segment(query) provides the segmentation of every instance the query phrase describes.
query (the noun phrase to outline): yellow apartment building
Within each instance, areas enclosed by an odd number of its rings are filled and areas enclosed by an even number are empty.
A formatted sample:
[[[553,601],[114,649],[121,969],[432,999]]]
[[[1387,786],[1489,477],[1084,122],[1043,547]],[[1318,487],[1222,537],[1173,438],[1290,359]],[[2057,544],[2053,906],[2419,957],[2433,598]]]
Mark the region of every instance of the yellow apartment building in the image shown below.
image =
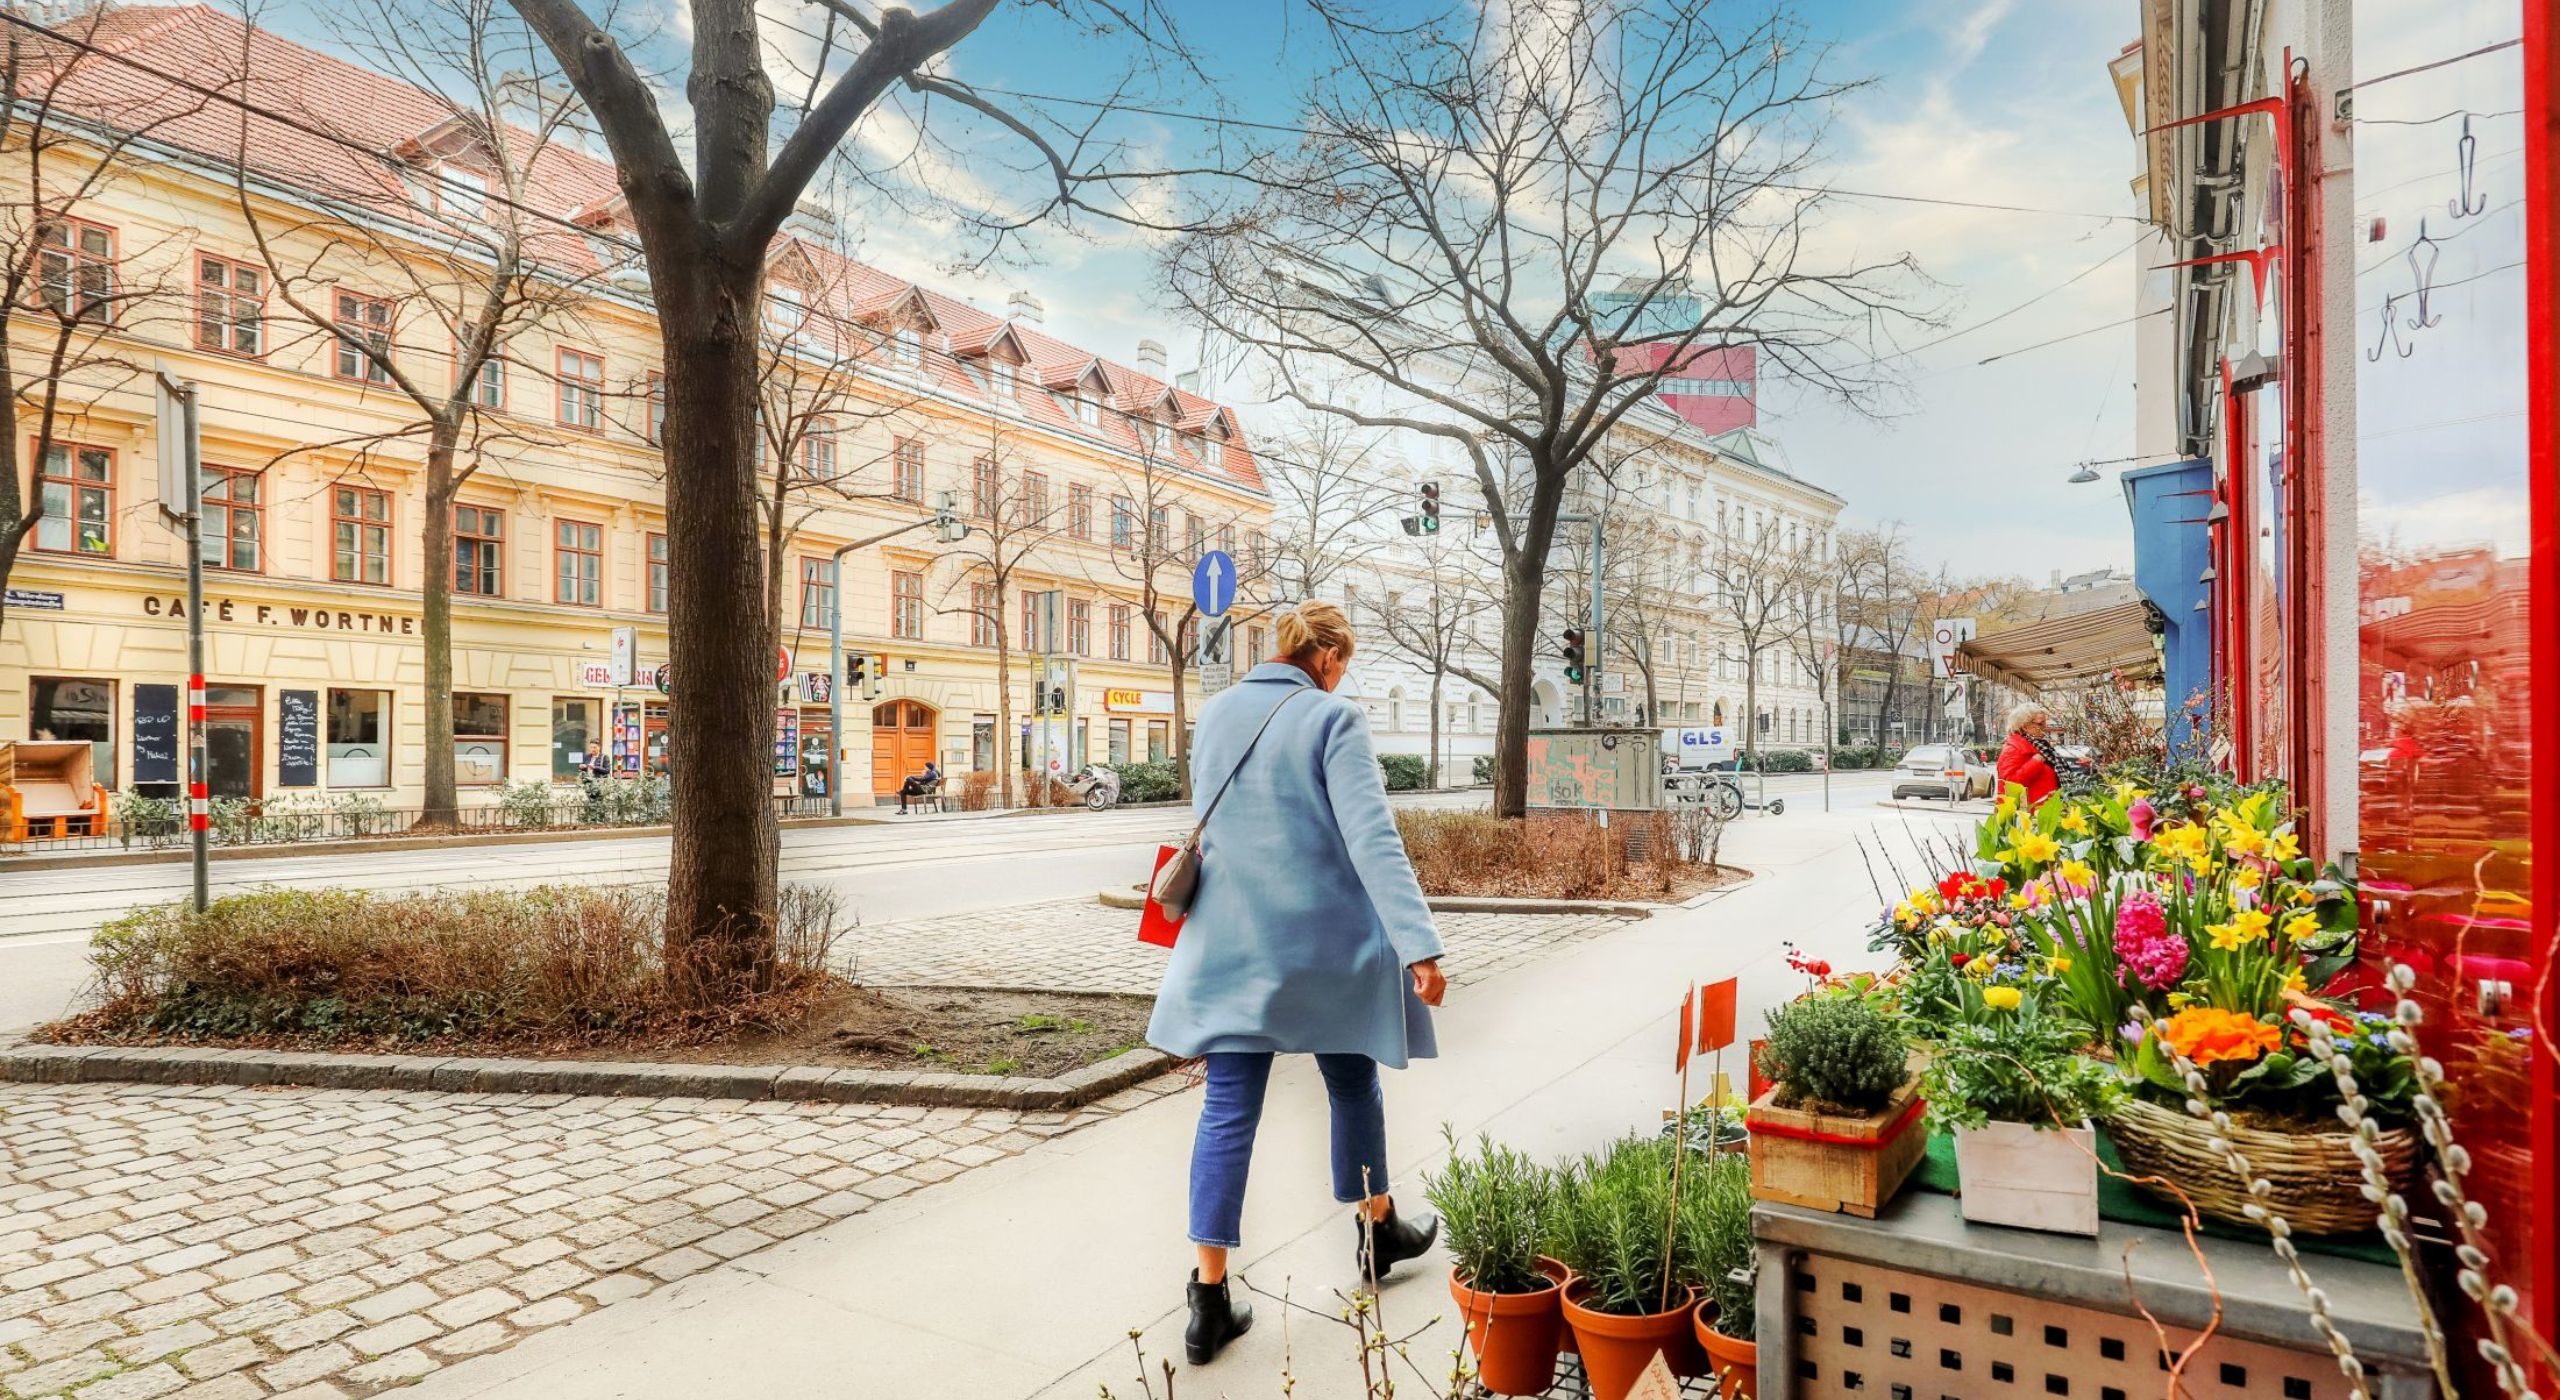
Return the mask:
[[[499,180],[449,108],[406,84],[264,34],[246,36],[260,107],[285,119],[248,119],[249,200],[271,246],[262,253],[238,185],[242,112],[150,84],[243,62],[241,21],[209,8],[111,10],[55,102],[103,132],[148,130],[119,150],[106,179],[49,218],[44,283],[53,296],[119,289],[99,305],[101,364],[66,385],[51,451],[24,441],[30,496],[48,506],[14,572],[0,642],[0,737],[90,739],[109,786],[167,794],[185,771],[183,538],[160,512],[152,363],[198,386],[205,487],[207,758],[215,796],[369,795],[394,808],[417,806],[425,779],[420,584],[432,568],[453,574],[456,755],[467,806],[509,782],[570,781],[589,742],[603,742],[624,773],[663,767],[668,725],[724,719],[672,714],[653,680],[667,659],[665,518],[652,411],[658,342],[610,167],[565,139],[543,148],[523,200],[565,305],[514,334],[475,392],[474,473],[457,498],[453,557],[422,557],[419,412],[350,341],[362,336],[420,382],[449,383],[456,338],[427,278],[403,261],[419,187],[463,218]],[[816,397],[769,396],[769,435],[787,459],[776,793],[864,801],[934,758],[953,773],[1033,760],[1032,687],[1044,674],[1069,704],[1054,726],[1068,760],[1139,761],[1169,751],[1174,710],[1169,649],[1143,611],[1149,581],[1179,614],[1192,555],[1214,546],[1257,557],[1271,512],[1254,457],[1229,409],[1167,384],[1161,348],[1142,341],[1135,366],[1108,361],[1044,333],[1039,299],[1018,292],[1002,316],[845,258],[805,228],[776,245],[771,294],[776,381],[823,386]],[[843,695],[846,733],[828,734],[828,610],[841,605],[846,651],[864,656],[867,684]],[[920,528],[829,563],[837,548],[929,519],[946,492],[979,527],[956,545]],[[50,202],[22,149],[0,153],[0,193],[17,209]],[[41,307],[11,317],[22,356],[59,322]],[[104,136],[47,153],[56,172],[103,148]],[[616,686],[614,636],[637,634],[626,685]],[[1011,655],[1011,705],[998,697],[998,630]],[[288,294],[338,319],[333,333],[287,305]],[[1018,654],[1034,634],[1059,654],[1046,665]],[[316,243],[344,235],[364,245],[341,258]],[[277,270],[336,269],[299,286]]]

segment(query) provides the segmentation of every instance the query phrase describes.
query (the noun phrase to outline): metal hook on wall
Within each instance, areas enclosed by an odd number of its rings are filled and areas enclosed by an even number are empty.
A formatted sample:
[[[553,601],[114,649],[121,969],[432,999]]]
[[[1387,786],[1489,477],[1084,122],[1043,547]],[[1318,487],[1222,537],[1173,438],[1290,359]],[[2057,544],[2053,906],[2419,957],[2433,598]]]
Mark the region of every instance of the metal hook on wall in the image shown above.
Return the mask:
[[[2439,323],[2443,317],[2431,313],[2430,308],[2433,275],[2441,255],[2441,246],[2428,232],[2426,219],[2421,217],[2419,236],[2410,246],[2406,255],[2414,280],[2415,314],[2408,324],[2410,330],[2430,328]]]
[[[2380,320],[2380,333],[2374,346],[2365,353],[2368,362],[2378,362],[2382,357],[2386,345],[2396,349],[2400,358],[2407,358],[2414,354],[2414,347],[2402,341],[2397,312],[2400,294],[2389,294],[2382,305]]]
[[[2472,113],[2464,112],[2461,133],[2457,141],[2457,164],[2460,182],[2460,192],[2457,198],[2447,201],[2452,217],[2459,218],[2480,214],[2487,206],[2486,196],[2475,191],[2477,141],[2471,129]]]

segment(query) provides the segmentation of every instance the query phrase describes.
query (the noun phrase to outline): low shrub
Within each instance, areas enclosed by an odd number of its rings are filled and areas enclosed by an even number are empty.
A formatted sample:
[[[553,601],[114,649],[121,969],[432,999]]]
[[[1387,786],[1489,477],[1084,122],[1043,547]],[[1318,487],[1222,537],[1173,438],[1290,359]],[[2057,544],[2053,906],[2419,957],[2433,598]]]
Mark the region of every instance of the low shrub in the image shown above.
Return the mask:
[[[1180,797],[1180,777],[1178,768],[1171,761],[1153,761],[1128,765],[1120,769],[1122,802],[1126,803],[1170,801]]]
[[[1670,893],[1674,867],[1693,851],[1713,844],[1678,828],[1671,813],[1621,814],[1610,828],[1569,813],[1546,814],[1530,820],[1505,820],[1488,812],[1400,809],[1394,814],[1410,861],[1426,894],[1561,898],[1622,898]],[[1635,847],[1639,859],[1629,862],[1628,848]]]
[[[1468,1286],[1482,1292],[1518,1294],[1536,1291],[1550,1284],[1536,1263],[1546,1244],[1550,1197],[1554,1188],[1554,1171],[1484,1135],[1472,1156],[1461,1152],[1452,1130],[1443,1125],[1449,1151],[1443,1171],[1425,1176],[1425,1196],[1441,1215],[1453,1264]]]
[[[836,897],[800,885],[784,889],[769,993],[728,997],[716,1014],[687,1011],[672,992],[664,951],[664,896],[647,888],[552,887],[385,896],[360,891],[265,889],[223,897],[197,915],[181,903],[138,910],[106,925],[91,941],[90,960],[101,998],[99,1007],[49,1029],[63,1039],[284,1040],[395,1045],[454,1039],[483,1043],[566,1043],[634,1036],[698,1038],[759,1025],[790,999],[822,983],[840,920]]]
[[[998,775],[992,770],[980,770],[961,775],[951,797],[961,811],[978,812],[993,809],[998,796]],[[946,779],[946,788],[950,788],[950,780]]]
[[[1696,1231],[1673,1231],[1672,1162],[1682,1148],[1668,1137],[1628,1136],[1559,1170],[1550,1210],[1550,1253],[1573,1270],[1588,1287],[1582,1304],[1598,1312],[1621,1315],[1648,1314],[1661,1309],[1665,1252],[1668,1245],[1673,1301],[1704,1280]],[[1713,1174],[1683,1167],[1678,1214],[1685,1217],[1703,1210]]]
[[[1474,782],[1480,785],[1488,785],[1494,781],[1494,761],[1491,755],[1477,755],[1471,761],[1471,775]]]
[[[1703,1288],[1716,1306],[1715,1328],[1727,1336],[1747,1341],[1754,1337],[1757,1250],[1750,1219],[1753,1202],[1748,1155],[1738,1149],[1691,1160],[1688,1170],[1699,1178],[1700,1190],[1693,1196],[1684,1179],[1679,1227]]]
[[[1426,759],[1419,755],[1405,754],[1382,754],[1377,757],[1382,770],[1385,787],[1390,791],[1418,790],[1427,786],[1429,765]]]
[[[1858,1115],[1881,1109],[1907,1079],[1908,1047],[1902,1032],[1885,1010],[1865,997],[1849,992],[1823,992],[1785,1005],[1770,1015],[1758,1068],[1777,1085],[1777,1103],[1790,1108],[1808,1104],[1826,1105]]]

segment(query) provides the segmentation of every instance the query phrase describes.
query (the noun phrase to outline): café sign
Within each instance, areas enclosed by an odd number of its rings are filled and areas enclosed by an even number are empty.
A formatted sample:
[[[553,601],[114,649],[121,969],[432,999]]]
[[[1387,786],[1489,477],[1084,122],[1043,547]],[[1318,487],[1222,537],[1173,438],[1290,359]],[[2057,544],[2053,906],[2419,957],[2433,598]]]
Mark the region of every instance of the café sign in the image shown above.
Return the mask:
[[[337,609],[267,604],[243,604],[228,598],[207,598],[203,605],[206,620],[224,623],[246,623],[283,628],[411,636],[418,635],[419,617],[358,609]],[[146,616],[182,619],[187,616],[185,597],[150,594],[141,598],[141,607]]]

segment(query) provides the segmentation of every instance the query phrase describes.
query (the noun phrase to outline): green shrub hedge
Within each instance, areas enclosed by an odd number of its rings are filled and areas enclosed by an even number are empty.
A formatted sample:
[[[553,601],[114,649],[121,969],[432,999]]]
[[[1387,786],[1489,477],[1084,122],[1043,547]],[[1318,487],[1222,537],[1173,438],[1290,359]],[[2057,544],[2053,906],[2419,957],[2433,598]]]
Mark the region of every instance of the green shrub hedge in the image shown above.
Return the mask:
[[[1428,784],[1428,763],[1422,756],[1407,754],[1386,754],[1378,756],[1385,784],[1388,791],[1404,791],[1421,789]]]
[[[1121,801],[1133,803],[1177,800],[1180,795],[1180,774],[1177,766],[1169,760],[1125,765],[1118,770],[1121,781]]]

